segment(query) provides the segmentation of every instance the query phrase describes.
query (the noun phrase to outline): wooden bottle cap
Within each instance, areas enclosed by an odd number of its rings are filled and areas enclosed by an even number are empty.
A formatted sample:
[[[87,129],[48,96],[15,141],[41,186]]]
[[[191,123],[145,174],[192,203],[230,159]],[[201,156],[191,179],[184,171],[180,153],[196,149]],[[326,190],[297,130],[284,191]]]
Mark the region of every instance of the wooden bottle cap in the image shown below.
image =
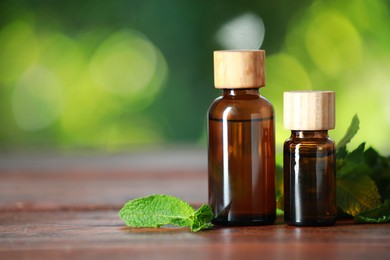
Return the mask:
[[[335,128],[335,92],[331,91],[292,91],[288,92],[284,92],[284,128],[292,130],[327,130]]]
[[[215,88],[222,89],[233,88],[231,89],[248,88],[258,88],[265,85],[265,50],[228,50],[226,51],[214,51],[214,80]]]

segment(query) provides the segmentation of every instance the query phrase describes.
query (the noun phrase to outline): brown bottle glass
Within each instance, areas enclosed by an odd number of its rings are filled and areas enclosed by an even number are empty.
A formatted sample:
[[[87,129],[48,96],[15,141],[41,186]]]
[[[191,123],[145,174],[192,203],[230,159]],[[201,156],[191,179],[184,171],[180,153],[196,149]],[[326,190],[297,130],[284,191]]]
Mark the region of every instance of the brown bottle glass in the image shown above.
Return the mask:
[[[284,210],[285,220],[287,224],[299,226],[321,226],[334,225],[336,220],[336,194],[335,171],[335,144],[328,136],[328,130],[318,130],[314,131],[293,131],[289,139],[284,143]]]
[[[209,202],[214,214],[214,223],[224,225],[253,225],[272,224],[276,219],[275,207],[275,158],[274,115],[273,108],[270,102],[259,94],[258,88],[249,88],[247,89],[223,89],[223,94],[213,102],[209,109],[208,120],[208,144]]]

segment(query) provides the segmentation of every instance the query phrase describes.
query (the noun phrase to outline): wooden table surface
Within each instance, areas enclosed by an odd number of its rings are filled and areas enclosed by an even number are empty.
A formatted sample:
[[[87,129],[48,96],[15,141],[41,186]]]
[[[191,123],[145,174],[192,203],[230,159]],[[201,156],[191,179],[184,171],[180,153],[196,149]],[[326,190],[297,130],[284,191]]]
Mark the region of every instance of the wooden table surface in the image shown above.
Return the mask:
[[[211,230],[195,233],[183,228],[138,229],[126,227],[117,215],[118,210],[127,200],[156,193],[170,194],[181,198],[196,206],[207,202],[207,177],[206,154],[204,150],[184,148],[111,155],[77,155],[37,154],[0,154],[0,259],[154,259],[351,259],[390,259],[390,224],[355,224],[349,220],[338,221],[334,227],[294,227],[285,225],[279,218],[276,225],[251,227],[216,227]]]

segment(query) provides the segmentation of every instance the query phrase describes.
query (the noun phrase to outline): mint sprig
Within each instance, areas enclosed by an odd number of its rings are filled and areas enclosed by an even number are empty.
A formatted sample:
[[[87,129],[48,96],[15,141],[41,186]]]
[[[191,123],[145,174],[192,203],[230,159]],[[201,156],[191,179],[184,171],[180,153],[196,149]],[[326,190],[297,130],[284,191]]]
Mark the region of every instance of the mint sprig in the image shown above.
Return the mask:
[[[364,211],[377,207],[380,203],[381,198],[375,183],[369,176],[365,175],[351,173],[347,175],[343,176],[338,176],[336,184],[337,190],[337,206],[341,209],[346,213],[350,215],[354,216]]]
[[[338,150],[339,150],[346,147],[346,146],[356,134],[358,131],[360,122],[358,117],[357,114],[355,114],[347,131],[343,138],[338,142]]]
[[[359,120],[357,115],[355,115],[345,135],[337,145],[336,156],[336,166],[337,206],[345,213],[354,217],[355,221],[361,223],[381,223],[390,221],[390,202],[380,203],[384,199],[389,199],[388,187],[390,187],[390,158],[386,158],[380,155],[372,148],[365,150],[365,143],[360,144],[353,152],[348,152],[347,145],[359,130]]]
[[[358,214],[354,217],[354,220],[358,223],[383,223],[390,222],[390,200],[385,200],[385,202],[378,207],[373,209],[362,212]]]
[[[196,212],[195,209],[187,203],[175,197],[167,195],[156,195],[153,195],[128,201],[119,212],[120,217],[128,226],[135,227],[147,227],[158,228],[162,226],[169,225],[184,227],[189,227],[194,232],[200,231],[200,230],[212,227],[211,221],[213,217],[211,208],[207,205],[202,205]]]

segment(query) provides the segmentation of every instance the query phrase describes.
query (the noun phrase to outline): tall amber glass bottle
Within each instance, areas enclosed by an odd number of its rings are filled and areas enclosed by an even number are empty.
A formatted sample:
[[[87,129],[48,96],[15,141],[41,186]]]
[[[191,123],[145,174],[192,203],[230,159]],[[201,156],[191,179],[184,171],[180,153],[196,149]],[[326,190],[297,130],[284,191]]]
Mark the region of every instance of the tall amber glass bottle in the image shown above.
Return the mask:
[[[328,137],[328,130],[334,128],[335,124],[335,93],[330,91],[296,91],[296,92],[284,92],[284,122],[285,128],[292,130],[290,138],[284,143],[284,208],[285,220],[287,224],[299,226],[325,226],[335,224],[336,218],[336,193],[335,170],[335,142]]]
[[[265,51],[214,51],[214,65],[215,87],[222,90],[222,95],[211,104],[208,115],[208,158],[209,190],[209,203],[212,208],[215,217],[213,221],[215,224],[228,225],[255,225],[270,224],[275,221],[275,157],[274,116],[273,107],[269,101],[260,95],[259,88],[265,85],[264,65]]]

